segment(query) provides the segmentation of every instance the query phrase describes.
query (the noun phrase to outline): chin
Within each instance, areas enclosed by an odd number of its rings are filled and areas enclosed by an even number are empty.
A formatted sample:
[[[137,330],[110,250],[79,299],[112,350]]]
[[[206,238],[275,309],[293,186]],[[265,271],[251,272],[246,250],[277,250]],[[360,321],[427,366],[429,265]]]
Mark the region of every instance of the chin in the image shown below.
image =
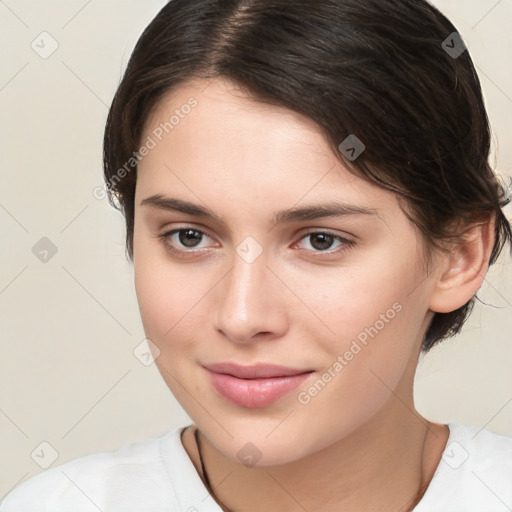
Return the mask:
[[[242,418],[244,420],[230,421],[223,424],[224,429],[219,427],[217,423],[206,420],[206,423],[200,422],[195,422],[198,427],[220,453],[233,462],[251,467],[265,467],[276,466],[291,463],[324,448],[321,439],[325,440],[325,436],[320,432],[315,433],[311,436],[310,428],[306,425],[285,420],[280,426],[283,417],[289,413],[276,415],[270,413],[264,418]]]

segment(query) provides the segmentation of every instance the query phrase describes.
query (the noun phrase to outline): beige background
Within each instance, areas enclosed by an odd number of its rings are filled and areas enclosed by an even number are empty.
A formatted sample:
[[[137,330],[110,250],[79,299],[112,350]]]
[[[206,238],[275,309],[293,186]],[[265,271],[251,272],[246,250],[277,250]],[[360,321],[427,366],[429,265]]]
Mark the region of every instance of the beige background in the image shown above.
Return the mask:
[[[3,53],[0,82],[2,184],[0,190],[0,228],[2,259],[0,269],[1,344],[0,375],[0,497],[50,463],[57,465],[84,454],[111,449],[136,439],[158,435],[189,421],[159,376],[154,365],[146,366],[132,353],[144,338],[132,282],[132,269],[124,258],[123,219],[106,201],[93,197],[94,188],[102,185],[101,155],[102,135],[108,107],[132,49],[141,32],[165,1],[30,1],[0,0],[0,41]],[[505,254],[489,275],[479,295],[490,307],[478,304],[462,335],[431,352],[420,364],[415,392],[420,412],[437,421],[462,421],[512,436],[512,341],[512,259]],[[435,4],[453,21],[468,45],[481,77],[495,138],[494,143],[497,172],[512,176],[512,66],[512,0],[435,0]],[[59,251],[44,263],[33,254],[32,247],[43,237],[49,238]],[[58,43],[57,51],[43,59],[39,54],[50,49]]]

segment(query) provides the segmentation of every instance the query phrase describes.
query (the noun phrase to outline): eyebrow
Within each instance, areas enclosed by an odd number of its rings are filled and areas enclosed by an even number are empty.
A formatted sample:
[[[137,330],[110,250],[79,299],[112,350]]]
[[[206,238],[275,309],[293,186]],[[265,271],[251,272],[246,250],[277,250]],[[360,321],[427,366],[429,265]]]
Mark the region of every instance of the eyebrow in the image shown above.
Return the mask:
[[[310,220],[333,217],[337,218],[355,215],[378,215],[377,209],[330,201],[276,211],[272,220],[272,224],[279,224],[288,222]],[[225,224],[222,218],[206,207],[180,199],[171,197],[167,197],[157,194],[141,200],[140,206],[146,205],[158,209],[170,211],[175,211],[215,221],[220,224]]]

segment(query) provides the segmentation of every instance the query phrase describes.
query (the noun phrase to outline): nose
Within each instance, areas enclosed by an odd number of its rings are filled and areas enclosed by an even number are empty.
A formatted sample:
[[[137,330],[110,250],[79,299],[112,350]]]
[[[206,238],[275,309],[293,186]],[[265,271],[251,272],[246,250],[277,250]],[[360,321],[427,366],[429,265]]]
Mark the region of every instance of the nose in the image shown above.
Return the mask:
[[[267,259],[264,252],[256,260],[249,263],[237,254],[234,255],[232,268],[219,283],[217,298],[216,327],[227,338],[234,343],[246,344],[259,340],[271,340],[281,337],[288,328],[288,315],[286,309],[286,296],[283,283],[267,265]]]

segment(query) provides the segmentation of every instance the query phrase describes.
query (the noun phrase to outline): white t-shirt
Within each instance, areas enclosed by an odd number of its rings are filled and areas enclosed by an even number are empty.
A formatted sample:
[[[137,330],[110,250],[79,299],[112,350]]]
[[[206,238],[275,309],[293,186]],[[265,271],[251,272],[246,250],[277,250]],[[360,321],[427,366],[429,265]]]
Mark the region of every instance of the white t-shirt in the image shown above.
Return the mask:
[[[20,484],[6,496],[0,504],[0,512],[217,512],[222,511],[209,494],[181,442],[181,433],[184,427],[179,427],[162,436],[130,443],[114,451],[83,456],[47,470]],[[512,512],[512,438],[456,423],[449,423],[450,435],[440,463],[426,493],[413,512]]]

